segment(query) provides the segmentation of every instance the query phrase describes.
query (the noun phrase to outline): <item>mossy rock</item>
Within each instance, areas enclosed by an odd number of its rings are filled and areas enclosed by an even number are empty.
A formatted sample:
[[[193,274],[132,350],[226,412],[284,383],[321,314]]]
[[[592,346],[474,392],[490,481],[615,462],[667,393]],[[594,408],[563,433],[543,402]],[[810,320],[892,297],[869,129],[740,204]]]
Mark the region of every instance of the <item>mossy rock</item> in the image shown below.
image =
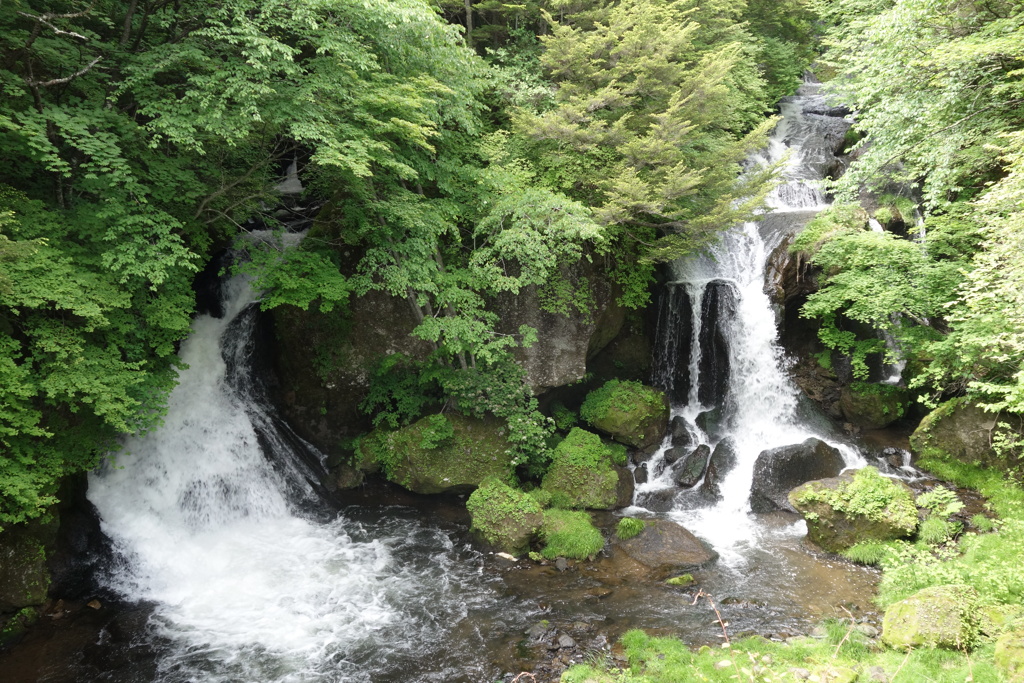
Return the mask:
[[[588,512],[552,509],[544,511],[540,534],[545,544],[541,552],[542,556],[548,559],[563,557],[570,559],[586,559],[594,556],[603,549],[605,541],[601,533],[593,523]]]
[[[579,428],[573,428],[568,435],[553,451],[552,462],[542,481],[541,489],[550,493],[552,506],[563,508],[613,509],[628,504],[632,491],[629,487],[633,477],[622,477],[621,472],[625,470],[626,452],[623,445],[604,443],[598,435]]]
[[[587,396],[580,410],[581,417],[595,428],[621,443],[640,449],[651,449],[659,443],[667,431],[669,415],[669,404],[664,392],[632,381],[611,380]]]
[[[1000,636],[995,643],[994,660],[995,665],[1006,677],[1010,681],[1017,683],[1024,682],[1024,630],[1017,630]]]
[[[511,487],[497,478],[488,478],[469,496],[466,506],[471,516],[473,530],[487,543],[502,552],[519,555],[527,551],[531,541],[542,525],[543,519],[543,510],[534,498],[522,491]]]
[[[837,477],[807,482],[790,492],[789,501],[804,517],[807,523],[809,540],[829,552],[839,553],[860,542],[871,540],[886,541],[908,537],[915,531],[918,521],[917,510],[911,490],[903,483],[880,475],[876,469],[868,467],[851,474],[845,473]]]
[[[855,383],[854,385],[842,388],[838,405],[845,419],[851,423],[867,429],[879,429],[887,426],[904,415],[910,398],[906,390],[898,387],[879,384]]]
[[[657,576],[666,578],[681,572],[697,570],[717,560],[717,553],[687,530],[674,522],[663,519],[648,520],[643,530],[635,536],[625,540],[613,539],[613,545],[634,560],[648,568]]]
[[[944,585],[924,589],[905,599],[891,605],[886,611],[883,619],[882,640],[892,648],[911,648],[924,647],[963,650],[972,648],[979,637],[978,593],[971,587],[962,585]]]
[[[39,519],[9,527],[0,534],[0,614],[13,613],[28,607],[39,607],[46,601],[51,579],[47,560],[56,538],[58,524],[55,518],[45,520]]]
[[[513,458],[504,422],[495,418],[472,418],[457,414],[427,416],[404,428],[391,432],[377,430],[361,440],[357,451],[361,462],[379,463],[387,479],[417,493],[425,494],[448,493],[469,493],[490,476],[503,481],[511,481],[513,477]]]
[[[986,411],[963,397],[944,403],[927,415],[921,422],[910,438],[911,449],[915,457],[957,461],[997,469],[1006,470],[1023,464],[1020,458],[1001,455],[992,449],[992,440],[999,430],[1000,423],[1008,424],[1011,432],[1019,435],[1023,433],[1021,416]]]

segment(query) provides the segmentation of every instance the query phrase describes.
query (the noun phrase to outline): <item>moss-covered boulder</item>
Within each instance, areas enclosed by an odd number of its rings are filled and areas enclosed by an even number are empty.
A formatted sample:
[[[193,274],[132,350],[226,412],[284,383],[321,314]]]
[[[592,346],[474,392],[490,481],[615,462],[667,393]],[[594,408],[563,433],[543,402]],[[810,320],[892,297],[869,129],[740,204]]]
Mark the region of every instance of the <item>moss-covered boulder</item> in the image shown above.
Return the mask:
[[[809,540],[829,552],[838,553],[861,541],[874,540],[888,541],[913,535],[918,523],[918,515],[912,492],[904,483],[883,476],[874,468],[868,467],[851,474],[846,472],[838,477],[808,482],[790,492],[789,501],[804,517],[807,523]]]
[[[999,453],[992,448],[993,438],[1002,433],[1023,434],[1021,416],[986,411],[965,398],[958,398],[942,404],[924,418],[910,438],[912,454],[918,458],[950,459],[997,469],[1009,469],[1023,464],[1020,457]]]
[[[944,585],[924,589],[905,599],[893,604],[886,610],[883,620],[882,640],[893,648],[909,648],[924,647],[963,650],[972,648],[979,636],[978,595],[974,588],[964,585]]]
[[[1006,677],[1010,681],[1016,683],[1024,681],[1024,630],[1016,630],[998,638],[995,645],[994,662],[996,666]]]
[[[839,406],[845,420],[866,429],[879,429],[889,425],[904,415],[910,396],[906,389],[890,385],[858,382],[851,385],[843,387],[840,394]]]
[[[594,556],[604,548],[605,540],[601,533],[594,525],[589,513],[582,511],[551,509],[544,511],[540,533],[545,545],[540,554],[549,560],[564,557],[570,559],[586,559]]]
[[[48,558],[56,538],[58,524],[56,519],[46,521],[38,519],[8,527],[0,535],[0,647],[17,639],[38,616],[40,608],[46,600],[51,581]]]
[[[626,449],[619,444],[606,443],[596,434],[574,427],[565,439],[560,442],[553,451],[552,462],[542,481],[542,489],[551,495],[551,505],[561,508],[611,509],[628,505],[632,495],[632,478],[625,467],[627,458]]]
[[[587,396],[580,410],[581,417],[595,428],[621,443],[644,450],[656,447],[667,431],[669,415],[669,404],[664,392],[632,381],[611,380]]]
[[[394,431],[377,430],[363,438],[356,450],[358,466],[369,469],[379,466],[388,480],[420,494],[453,493],[469,493],[490,476],[505,481],[511,480],[514,468],[513,460],[504,422],[495,418],[472,418],[457,414],[438,414],[425,417],[404,428]]]
[[[471,516],[473,530],[487,543],[500,551],[515,555],[522,554],[528,550],[531,541],[541,527],[543,520],[543,511],[536,499],[496,478],[488,478],[469,496],[466,506]]]

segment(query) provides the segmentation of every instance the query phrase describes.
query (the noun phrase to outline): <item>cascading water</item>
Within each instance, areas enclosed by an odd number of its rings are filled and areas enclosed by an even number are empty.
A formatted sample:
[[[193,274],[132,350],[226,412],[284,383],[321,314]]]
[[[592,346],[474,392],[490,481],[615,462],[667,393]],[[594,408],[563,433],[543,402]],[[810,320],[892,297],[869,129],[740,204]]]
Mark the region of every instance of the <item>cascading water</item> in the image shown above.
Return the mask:
[[[253,681],[478,680],[484,677],[479,659],[462,656],[477,627],[459,635],[459,646],[448,652],[446,635],[469,615],[503,609],[481,575],[478,555],[454,546],[449,535],[399,511],[374,520],[309,512],[317,499],[296,438],[280,429],[252,382],[250,366],[256,298],[244,278],[228,282],[224,317],[198,316],[180,354],[187,366],[172,394],[163,427],[126,442],[121,453],[90,480],[90,494],[119,558],[105,582],[128,600],[155,604],[149,627],[150,646],[157,654],[158,681]]]
[[[743,563],[742,549],[754,545],[765,530],[750,518],[749,498],[755,461],[764,449],[802,442],[812,436],[833,443],[851,466],[864,464],[858,453],[799,417],[797,390],[787,374],[782,352],[777,343],[776,317],[766,291],[765,272],[769,254],[827,203],[819,187],[833,154],[832,149],[848,125],[842,118],[811,113],[828,109],[815,84],[807,82],[794,97],[784,99],[780,107],[783,116],[765,151],[751,162],[757,164],[785,161],[784,181],[769,198],[770,212],[761,220],[730,229],[710,248],[670,264],[672,277],[662,298],[656,337],[655,382],[672,396],[675,439],[670,435],[646,467],[652,476],[637,489],[636,506],[659,508],[713,544],[726,562]],[[728,447],[731,468],[722,478],[710,467],[703,482],[688,492],[678,493],[667,458],[680,440],[687,449],[699,444]],[[792,533],[803,531],[800,522]]]

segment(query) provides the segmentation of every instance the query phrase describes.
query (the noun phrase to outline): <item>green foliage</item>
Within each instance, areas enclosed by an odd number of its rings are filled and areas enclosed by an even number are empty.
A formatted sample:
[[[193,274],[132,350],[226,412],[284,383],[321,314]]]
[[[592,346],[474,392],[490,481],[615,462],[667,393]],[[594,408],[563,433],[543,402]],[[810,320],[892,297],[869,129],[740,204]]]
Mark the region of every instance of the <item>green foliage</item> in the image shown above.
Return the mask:
[[[444,444],[450,443],[454,436],[454,428],[451,422],[442,414],[436,414],[424,418],[424,425],[421,431],[421,437],[420,446],[425,449],[435,449]]]
[[[640,534],[646,526],[644,520],[636,518],[624,517],[618,523],[616,527],[616,536],[622,540],[627,540]]]
[[[567,432],[578,424],[579,420],[578,414],[570,410],[562,402],[557,402],[552,405],[551,410],[552,418],[554,421],[555,429],[561,432]]]
[[[570,559],[587,559],[597,554],[604,546],[604,539],[599,530],[594,526],[588,513],[584,511],[576,511],[552,509],[544,511],[544,521],[541,530],[541,536],[545,544],[541,554],[548,559],[563,557]]]
[[[946,519],[960,512],[964,507],[956,493],[941,485],[937,485],[932,489],[918,495],[915,502],[920,507],[926,509],[933,515],[942,519]]]
[[[535,162],[541,183],[595,207],[595,219],[623,243],[617,254],[639,254],[643,243],[658,239],[646,257],[667,261],[708,241],[717,230],[735,224],[759,206],[767,189],[764,175],[752,173],[737,179],[740,162],[762,143],[772,123],[763,117],[767,104],[764,85],[755,65],[758,43],[739,22],[741,5],[722,0],[699,4],[683,0],[629,0],[551,22],[551,34],[541,37],[545,48],[540,61],[556,86],[555,105],[542,111],[520,110],[514,118],[514,129],[526,139],[522,154]]]
[[[908,492],[889,478],[882,476],[874,467],[866,467],[856,471],[851,482],[834,488],[806,489],[800,496],[800,503],[824,502],[837,511],[850,515],[861,515],[874,521],[886,521],[909,532],[913,531],[917,525],[917,511]]]
[[[540,524],[542,512],[541,506],[531,496],[509,486],[504,482],[492,477],[484,480],[467,499],[466,506],[471,516],[473,529],[478,530],[487,542],[504,549],[509,545],[514,545],[519,538],[528,538],[534,528]],[[512,547],[509,551],[525,549]],[[514,530],[516,538],[512,537]]]
[[[856,563],[862,564],[878,566],[887,558],[892,547],[890,543],[874,540],[859,542],[839,554]]]
[[[917,538],[924,543],[930,545],[939,545],[944,543],[951,539],[958,530],[959,525],[951,523],[947,520],[937,516],[930,516],[921,522],[917,532]]]

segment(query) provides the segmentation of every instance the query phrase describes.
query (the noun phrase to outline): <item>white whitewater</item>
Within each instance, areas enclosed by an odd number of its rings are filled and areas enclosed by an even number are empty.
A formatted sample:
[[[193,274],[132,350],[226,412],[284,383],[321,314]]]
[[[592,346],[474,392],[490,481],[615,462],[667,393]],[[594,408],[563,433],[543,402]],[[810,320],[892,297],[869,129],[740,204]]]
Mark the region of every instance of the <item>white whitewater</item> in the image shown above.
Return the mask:
[[[825,105],[814,84],[808,83],[780,105],[783,116],[766,150],[751,161],[760,165],[785,160],[784,181],[769,197],[770,214],[757,223],[747,223],[724,233],[718,242],[700,253],[670,264],[675,287],[685,287],[692,302],[690,384],[686,403],[673,406],[673,417],[684,417],[689,433],[698,435],[697,441],[712,446],[726,436],[734,441],[738,464],[719,483],[720,501],[709,507],[694,506],[680,497],[668,515],[713,545],[727,564],[743,564],[743,549],[757,545],[763,534],[780,533],[777,526],[767,529],[750,514],[749,495],[756,457],[765,449],[801,442],[814,435],[840,448],[849,466],[861,466],[865,463],[855,449],[838,442],[804,422],[798,415],[798,390],[786,372],[786,362],[777,341],[777,319],[766,290],[765,271],[769,255],[812,214],[828,205],[820,188],[829,135],[835,135],[836,118],[804,113],[810,105]],[[727,343],[729,374],[727,393],[720,405],[726,427],[715,439],[694,424],[698,415],[716,406],[702,404],[696,393],[700,381],[700,327],[709,323],[702,319],[701,300],[710,283],[732,292],[733,312],[719,324]],[[664,453],[671,446],[669,437],[650,463],[651,480],[637,488],[637,502],[642,507],[646,497],[674,488],[671,469],[663,466]],[[804,533],[802,521],[780,532],[793,535]]]
[[[163,426],[147,435],[128,440],[116,458],[90,480],[90,496],[121,560],[106,581],[126,599],[156,604],[149,635],[161,657],[158,665],[160,681],[366,681],[394,676],[405,660],[431,662],[417,680],[444,680],[443,631],[462,620],[473,603],[490,599],[481,581],[472,576],[480,567],[464,565],[446,535],[408,518],[365,524],[343,518],[319,520],[296,513],[293,500],[314,499],[300,469],[272,465],[264,448],[287,449],[287,439],[272,433],[268,411],[252,393],[249,378],[254,295],[244,280],[230,280],[224,318],[198,316],[180,354],[187,366],[172,394]]]

